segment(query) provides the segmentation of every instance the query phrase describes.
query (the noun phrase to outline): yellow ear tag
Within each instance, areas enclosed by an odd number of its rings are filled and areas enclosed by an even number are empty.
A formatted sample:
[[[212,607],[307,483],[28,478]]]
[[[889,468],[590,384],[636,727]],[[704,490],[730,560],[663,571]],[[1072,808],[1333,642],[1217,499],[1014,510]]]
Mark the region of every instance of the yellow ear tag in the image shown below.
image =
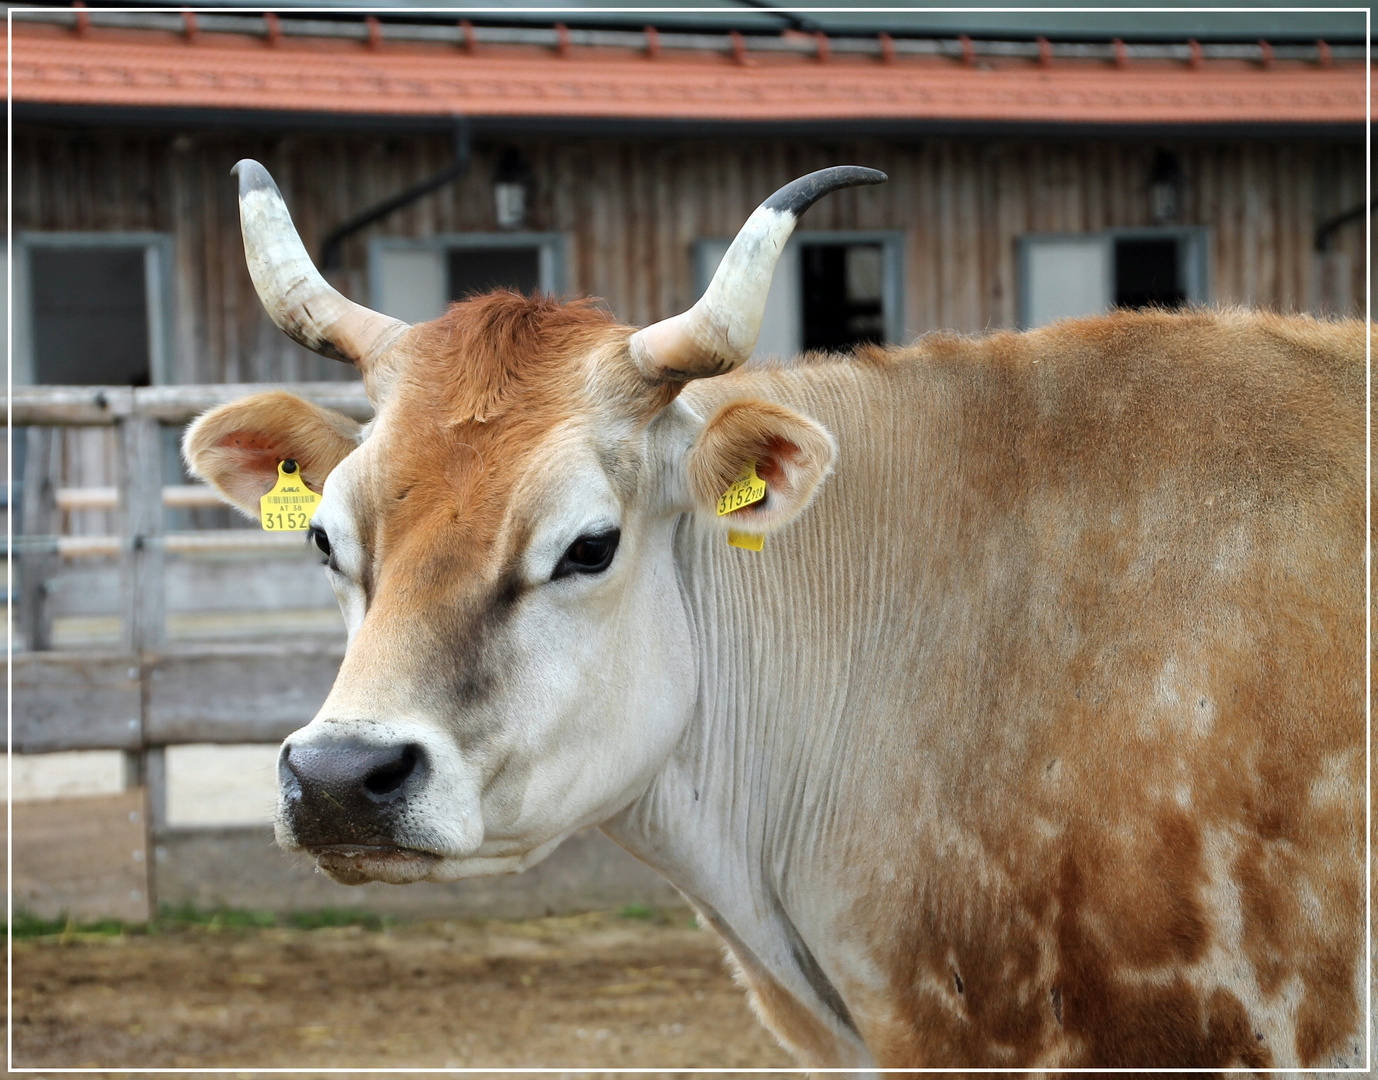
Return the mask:
[[[304,531],[308,529],[311,518],[321,501],[321,496],[307,487],[302,479],[296,460],[288,459],[279,463],[277,480],[273,488],[260,498],[260,515],[262,528],[266,531]]]
[[[747,533],[736,530],[728,530],[728,542],[731,546],[759,552],[763,550],[764,535]]]
[[[720,497],[717,502],[717,516],[724,516],[765,499],[767,488],[766,482],[758,477],[755,470],[755,462],[748,462],[736,479]],[[728,545],[755,551],[763,550],[764,536],[731,529],[728,533]]]

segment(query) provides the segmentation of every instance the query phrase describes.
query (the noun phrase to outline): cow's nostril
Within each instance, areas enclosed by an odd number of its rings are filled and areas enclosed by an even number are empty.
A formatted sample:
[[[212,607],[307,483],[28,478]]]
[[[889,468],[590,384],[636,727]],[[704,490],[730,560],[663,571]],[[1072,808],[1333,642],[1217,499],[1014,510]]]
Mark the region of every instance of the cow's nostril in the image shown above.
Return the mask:
[[[422,784],[427,768],[426,751],[421,743],[375,745],[343,740],[289,747],[283,754],[282,796],[284,806],[291,815],[298,842],[336,843],[349,841],[380,842],[390,835],[389,819],[394,816],[409,794]]]
[[[364,779],[364,787],[369,794],[376,797],[386,796],[397,791],[414,772],[420,755],[417,747],[413,744],[409,744],[402,748],[399,757],[372,770]]]
[[[298,775],[291,763],[291,749],[289,748],[280,755],[278,762],[278,774],[279,788],[284,797],[289,800],[300,799],[302,794],[302,786]]]

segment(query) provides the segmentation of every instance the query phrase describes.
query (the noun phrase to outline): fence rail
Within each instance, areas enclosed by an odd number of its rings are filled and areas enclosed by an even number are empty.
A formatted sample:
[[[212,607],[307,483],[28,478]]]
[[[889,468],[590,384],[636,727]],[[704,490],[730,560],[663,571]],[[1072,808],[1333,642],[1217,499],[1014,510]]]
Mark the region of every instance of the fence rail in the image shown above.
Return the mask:
[[[81,749],[142,750],[180,744],[277,742],[310,719],[326,696],[344,652],[336,643],[290,643],[286,644],[172,647],[135,654],[116,651],[49,651],[16,654],[13,661],[13,750],[26,753]]]
[[[67,511],[78,510],[113,510],[119,507],[119,489],[113,485],[96,487],[60,488],[55,493],[55,499],[58,509]],[[163,486],[162,500],[164,507],[181,508],[211,507],[223,505],[223,500],[206,484]]]
[[[160,537],[141,537],[141,543],[161,545],[163,552],[175,554],[202,554],[238,551],[266,553],[296,552],[303,546],[303,540],[299,534],[256,532],[247,530],[230,529],[167,533]],[[80,536],[43,535],[16,537],[12,549],[20,555],[53,554],[67,560],[118,557],[124,553],[126,544],[133,541],[117,535]]]
[[[43,386],[15,387],[6,404],[12,411],[11,423],[15,425],[93,426],[117,425],[130,419],[145,419],[165,423],[186,423],[204,410],[259,392],[285,390],[360,421],[370,419],[373,411],[360,382],[273,384],[212,384],[145,387],[59,387]]]

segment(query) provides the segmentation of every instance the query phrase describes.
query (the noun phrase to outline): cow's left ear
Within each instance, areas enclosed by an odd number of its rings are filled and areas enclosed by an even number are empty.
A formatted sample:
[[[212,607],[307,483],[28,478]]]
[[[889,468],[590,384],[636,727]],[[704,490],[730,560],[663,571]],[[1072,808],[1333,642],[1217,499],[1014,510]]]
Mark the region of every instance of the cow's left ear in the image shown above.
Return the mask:
[[[688,477],[694,502],[701,519],[717,521],[722,527],[760,536],[786,524],[803,511],[831,469],[837,453],[833,437],[820,424],[773,402],[745,399],[724,405],[705,423],[688,454]],[[766,494],[762,500],[720,516],[717,503],[749,463],[754,463],[756,475],[766,484]]]
[[[259,516],[259,501],[276,483],[279,462],[288,459],[297,461],[306,486],[319,493],[329,473],[359,444],[363,428],[355,420],[283,391],[273,391],[244,398],[202,414],[188,429],[183,440],[183,455],[193,474],[206,480],[242,512],[256,520]]]

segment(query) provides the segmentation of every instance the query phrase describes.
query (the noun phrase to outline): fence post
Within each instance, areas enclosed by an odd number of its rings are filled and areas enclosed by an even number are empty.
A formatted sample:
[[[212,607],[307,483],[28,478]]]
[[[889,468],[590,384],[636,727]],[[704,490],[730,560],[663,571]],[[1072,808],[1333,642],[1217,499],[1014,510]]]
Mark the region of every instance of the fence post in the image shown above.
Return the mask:
[[[161,446],[161,432],[158,420],[135,411],[119,421],[122,553],[122,587],[126,620],[123,632],[125,645],[135,656],[141,668],[141,734],[146,731],[149,690],[145,652],[162,644],[166,638]],[[148,912],[150,919],[157,914],[156,857],[158,834],[165,816],[165,783],[161,748],[151,748],[143,741],[141,774],[145,784],[145,855]]]
[[[60,532],[57,506],[55,468],[60,460],[55,448],[61,433],[52,427],[29,427],[26,431],[26,458],[23,479],[21,533],[30,539],[20,550],[20,626],[27,649],[32,651],[47,650],[52,647],[52,611],[47,599],[56,556],[47,544]]]
[[[127,620],[124,629],[125,644],[136,655],[160,645],[165,640],[165,606],[162,486],[160,426],[156,419],[135,413],[120,420],[121,476],[124,546],[123,586]]]
[[[165,847],[161,842],[166,832],[167,791],[166,748],[162,746],[144,746],[141,767],[145,792],[144,804],[146,891],[149,920],[155,918],[159,912],[158,889],[158,865],[160,857],[166,858]]]

